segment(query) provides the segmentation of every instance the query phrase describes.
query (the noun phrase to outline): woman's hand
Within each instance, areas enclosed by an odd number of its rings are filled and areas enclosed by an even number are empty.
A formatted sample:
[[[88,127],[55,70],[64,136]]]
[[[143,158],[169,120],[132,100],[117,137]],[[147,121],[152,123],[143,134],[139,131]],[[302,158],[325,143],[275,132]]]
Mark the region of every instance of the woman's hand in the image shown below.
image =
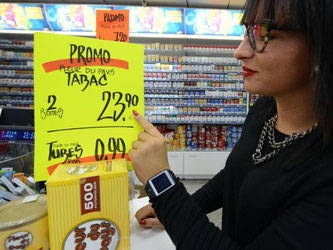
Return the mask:
[[[164,227],[161,223],[156,216],[155,212],[150,203],[149,204],[145,206],[138,210],[135,216],[137,220],[142,227],[150,228],[152,227],[164,229]]]
[[[137,176],[141,182],[145,185],[150,178],[161,172],[166,169],[169,169],[169,165],[167,155],[167,144],[163,135],[149,122],[135,111],[133,111],[134,117],[144,130],[144,132],[141,132],[138,136],[138,140],[132,143],[132,149],[129,150],[128,154],[131,159],[132,164],[135,170]]]

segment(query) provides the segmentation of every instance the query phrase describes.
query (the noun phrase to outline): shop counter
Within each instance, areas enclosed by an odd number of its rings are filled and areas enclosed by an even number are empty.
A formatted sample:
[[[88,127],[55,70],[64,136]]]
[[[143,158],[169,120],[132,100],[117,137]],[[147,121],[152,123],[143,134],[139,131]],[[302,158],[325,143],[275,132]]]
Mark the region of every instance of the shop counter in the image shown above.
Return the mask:
[[[172,242],[166,231],[162,229],[152,228],[144,228],[140,226],[135,218],[130,225],[130,242],[131,250],[171,250],[176,249],[175,245]],[[135,212],[144,206],[148,204],[149,200],[147,196],[146,198],[134,199],[134,208]]]

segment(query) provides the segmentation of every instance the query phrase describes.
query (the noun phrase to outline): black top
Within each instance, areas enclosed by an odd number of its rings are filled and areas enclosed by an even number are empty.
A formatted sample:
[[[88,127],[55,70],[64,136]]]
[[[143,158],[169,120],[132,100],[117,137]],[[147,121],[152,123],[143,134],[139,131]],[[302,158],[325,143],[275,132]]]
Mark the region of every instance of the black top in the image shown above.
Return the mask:
[[[260,98],[249,113],[244,125],[241,137],[228,158],[225,168],[192,196],[187,193],[182,183],[178,182],[174,187],[160,196],[151,200],[155,212],[178,249],[200,250],[211,249],[230,249],[283,250],[291,249],[308,250],[326,250],[333,249],[333,148],[332,143],[324,149],[318,146],[321,142],[318,130],[290,145],[269,161],[259,166],[255,166],[252,159],[252,155],[255,151],[264,122],[276,113],[275,104],[265,98]],[[209,213],[223,206],[222,231],[211,223],[205,214]],[[281,140],[286,136],[275,131],[278,135],[276,139]],[[266,144],[265,151],[270,151]]]

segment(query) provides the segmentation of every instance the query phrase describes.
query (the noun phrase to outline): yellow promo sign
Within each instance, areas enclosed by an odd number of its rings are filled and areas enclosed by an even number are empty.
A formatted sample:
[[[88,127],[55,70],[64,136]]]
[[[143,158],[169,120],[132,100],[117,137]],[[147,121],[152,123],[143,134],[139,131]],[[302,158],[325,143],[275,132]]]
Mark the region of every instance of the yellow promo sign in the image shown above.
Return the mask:
[[[59,164],[88,162],[124,158],[129,159],[127,153],[132,143],[142,129],[133,117],[132,110],[135,110],[142,114],[144,110],[144,49],[142,45],[125,43],[62,35],[36,32],[34,38],[34,74],[35,104],[35,177],[36,181],[46,180]]]

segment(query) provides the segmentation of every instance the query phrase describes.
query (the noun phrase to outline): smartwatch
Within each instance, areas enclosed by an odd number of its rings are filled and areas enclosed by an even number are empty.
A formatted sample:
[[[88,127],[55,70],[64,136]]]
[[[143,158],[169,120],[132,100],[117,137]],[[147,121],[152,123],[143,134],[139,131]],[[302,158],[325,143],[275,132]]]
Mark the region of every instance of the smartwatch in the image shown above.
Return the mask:
[[[145,185],[145,190],[150,199],[158,196],[160,195],[175,185],[178,181],[178,180],[172,171],[168,170],[164,170],[158,174],[148,180],[146,186]]]

